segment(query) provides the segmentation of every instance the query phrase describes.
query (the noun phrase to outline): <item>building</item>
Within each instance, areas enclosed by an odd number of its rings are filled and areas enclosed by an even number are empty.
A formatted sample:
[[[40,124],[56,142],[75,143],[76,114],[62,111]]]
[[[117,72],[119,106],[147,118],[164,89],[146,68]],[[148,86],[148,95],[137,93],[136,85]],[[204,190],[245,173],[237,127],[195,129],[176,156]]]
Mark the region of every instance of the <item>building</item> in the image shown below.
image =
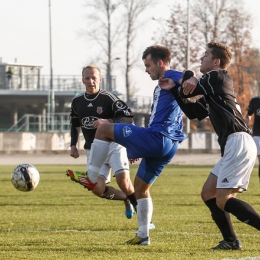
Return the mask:
[[[52,81],[52,90],[50,86],[51,77],[42,75],[41,74],[42,65],[32,64],[4,63],[0,62],[0,95],[1,99],[0,106],[0,114],[1,118],[0,125],[0,132],[9,132],[13,131],[20,132],[28,132],[69,131],[69,119],[70,103],[73,97],[79,93],[85,91],[85,87],[82,83],[82,79],[80,75],[53,76]],[[136,124],[145,125],[145,121],[149,114],[151,103],[151,98],[147,98],[138,96],[131,103],[131,107],[136,114]],[[101,88],[105,89],[106,80],[103,80]],[[112,82],[115,84],[115,78]]]
[[[40,74],[42,65],[30,64],[4,63],[0,62],[0,115],[1,119],[0,124],[0,153],[11,153],[18,152],[39,153],[51,151],[57,152],[68,150],[70,145],[70,131],[69,120],[70,104],[73,97],[79,93],[85,91],[85,87],[82,83],[82,79],[80,75],[76,76],[53,76],[52,81],[52,90],[50,87],[51,78]],[[216,134],[211,132],[205,133],[197,133],[188,133],[188,137],[180,146],[180,150],[187,152],[193,151],[210,153],[215,152],[219,152],[219,147]],[[150,97],[135,96],[131,101],[131,104],[129,104],[135,115],[135,124],[141,126],[147,125],[152,101]],[[79,148],[83,150],[84,143],[84,139],[81,134],[79,141]],[[105,90],[105,78],[101,87]],[[51,110],[51,104],[54,100],[54,106]],[[121,99],[126,100],[122,95]]]

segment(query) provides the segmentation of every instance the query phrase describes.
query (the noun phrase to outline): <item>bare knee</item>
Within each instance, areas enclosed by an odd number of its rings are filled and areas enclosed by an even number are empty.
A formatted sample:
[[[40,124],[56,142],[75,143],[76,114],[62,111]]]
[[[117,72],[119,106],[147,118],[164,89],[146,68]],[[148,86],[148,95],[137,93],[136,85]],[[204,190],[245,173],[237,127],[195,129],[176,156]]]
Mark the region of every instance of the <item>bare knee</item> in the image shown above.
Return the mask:
[[[215,188],[209,187],[206,185],[204,185],[202,189],[201,194],[200,194],[202,199],[204,202],[211,199],[216,197],[216,190]]]
[[[203,186],[201,193],[201,197],[204,202],[208,200],[216,197],[216,189],[217,177],[214,175],[210,173],[206,181]]]

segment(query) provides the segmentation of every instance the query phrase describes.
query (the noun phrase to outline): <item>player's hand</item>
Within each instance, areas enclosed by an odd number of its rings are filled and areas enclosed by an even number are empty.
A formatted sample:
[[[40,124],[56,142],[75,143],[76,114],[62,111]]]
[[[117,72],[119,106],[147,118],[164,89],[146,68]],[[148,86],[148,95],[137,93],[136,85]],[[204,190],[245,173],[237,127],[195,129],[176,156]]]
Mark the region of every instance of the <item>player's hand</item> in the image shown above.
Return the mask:
[[[182,77],[179,81],[179,84],[182,85],[183,79]],[[182,71],[183,77],[184,75],[186,71],[187,70],[184,70]]]
[[[195,77],[191,77],[191,78],[185,81],[182,86],[184,95],[188,95],[193,93],[197,85],[197,79]]]
[[[108,123],[110,121],[107,119],[98,119],[93,122],[93,126],[96,128],[98,128],[99,125],[104,123]]]
[[[162,78],[160,79],[159,80],[159,85],[162,89],[166,90],[170,90],[171,89],[176,85],[174,81],[172,79],[168,78]]]
[[[72,146],[71,147],[70,152],[70,156],[76,159],[77,157],[78,159],[79,155],[77,147],[74,145]]]
[[[138,161],[140,158],[135,158],[137,159],[129,159],[130,164],[132,164]]]

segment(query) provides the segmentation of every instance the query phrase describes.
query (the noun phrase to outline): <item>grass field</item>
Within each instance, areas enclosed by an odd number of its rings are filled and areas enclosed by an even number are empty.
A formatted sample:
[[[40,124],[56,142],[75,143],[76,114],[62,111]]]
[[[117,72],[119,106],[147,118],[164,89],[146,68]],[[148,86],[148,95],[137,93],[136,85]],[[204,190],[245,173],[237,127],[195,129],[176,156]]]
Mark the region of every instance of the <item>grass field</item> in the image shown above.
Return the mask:
[[[260,259],[260,232],[232,218],[236,232],[243,245],[243,251],[212,251],[208,249],[216,245],[222,238],[211,218],[209,211],[200,199],[200,190],[212,166],[180,166],[170,165],[166,167],[161,176],[153,186],[151,191],[154,204],[153,220],[157,228],[150,231],[151,241],[151,246],[135,246],[125,245],[125,241],[134,237],[137,230],[136,213],[131,221],[125,218],[123,202],[105,200],[96,197],[79,185],[71,181],[65,175],[65,169],[70,168],[81,171],[86,166],[52,165],[36,165],[41,175],[40,183],[34,191],[28,192],[22,192],[15,189],[10,182],[10,174],[14,166],[1,166],[0,183],[0,203],[1,211],[0,234],[0,259],[36,259],[132,259],[136,260],[143,259],[209,260],[224,259]],[[238,197],[249,202],[260,213],[260,186],[257,175],[257,168],[254,169],[248,191]],[[131,170],[133,179],[137,165],[132,165]],[[116,185],[114,178],[111,185]]]

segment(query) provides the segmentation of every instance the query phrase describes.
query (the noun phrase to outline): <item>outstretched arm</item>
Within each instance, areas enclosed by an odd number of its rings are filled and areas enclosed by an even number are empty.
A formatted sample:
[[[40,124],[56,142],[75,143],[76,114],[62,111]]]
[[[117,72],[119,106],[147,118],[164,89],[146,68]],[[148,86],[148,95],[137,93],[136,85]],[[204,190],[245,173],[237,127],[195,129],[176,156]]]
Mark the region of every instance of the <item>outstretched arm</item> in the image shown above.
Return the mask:
[[[194,119],[196,118],[200,120],[208,116],[208,111],[207,111],[204,98],[200,98],[197,102],[191,102],[185,95],[183,96],[184,93],[181,93],[182,89],[181,85],[176,83],[170,78],[163,78],[159,80],[159,85],[162,89],[167,90],[169,90],[174,96],[179,105],[183,111],[189,119]],[[187,85],[186,92],[193,92],[196,87],[197,81],[197,79],[193,77],[194,73],[191,71],[185,71],[183,78],[180,83],[185,84],[185,82],[190,81]]]

